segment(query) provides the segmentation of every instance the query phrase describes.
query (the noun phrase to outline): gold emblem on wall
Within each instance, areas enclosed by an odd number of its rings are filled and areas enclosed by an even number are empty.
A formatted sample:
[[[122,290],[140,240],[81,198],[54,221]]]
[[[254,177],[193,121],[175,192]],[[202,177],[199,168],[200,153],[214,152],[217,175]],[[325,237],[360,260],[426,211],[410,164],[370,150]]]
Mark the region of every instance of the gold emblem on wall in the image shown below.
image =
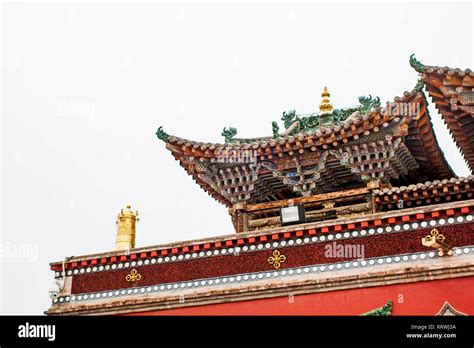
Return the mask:
[[[286,256],[282,255],[279,250],[274,250],[271,257],[268,258],[267,262],[271,265],[276,269],[279,269],[282,263],[284,263],[286,260]]]
[[[132,269],[128,275],[126,276],[126,280],[129,282],[135,282],[141,279],[142,277],[137,271],[136,269]]]
[[[433,248],[438,250],[438,256],[442,256],[446,255],[451,256],[453,253],[450,246],[445,242],[446,239],[444,235],[440,234],[438,230],[436,228],[431,231],[430,235],[425,236],[427,237],[422,238],[422,245]]]

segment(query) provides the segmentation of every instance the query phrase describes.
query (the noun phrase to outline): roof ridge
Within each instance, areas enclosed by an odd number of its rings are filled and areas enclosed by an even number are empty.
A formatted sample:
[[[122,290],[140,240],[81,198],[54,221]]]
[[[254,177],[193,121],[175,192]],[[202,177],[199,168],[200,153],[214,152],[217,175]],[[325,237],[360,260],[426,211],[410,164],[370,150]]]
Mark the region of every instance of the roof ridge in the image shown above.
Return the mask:
[[[388,194],[400,190],[404,191],[405,190],[411,191],[428,188],[436,186],[441,187],[449,183],[455,183],[459,184],[462,182],[474,182],[474,175],[467,175],[469,176],[454,177],[447,179],[428,181],[421,183],[412,184],[404,186],[395,187],[380,189],[376,189],[372,192],[379,195]]]
[[[441,67],[442,66],[429,65],[425,65],[419,60],[415,57],[415,54],[411,54],[409,60],[410,64],[416,71],[420,73],[425,72],[430,73],[434,72],[443,73],[453,74],[458,73],[458,74],[462,73],[463,75],[466,74],[473,74],[472,70],[469,68],[464,69],[458,68],[452,68],[447,66]]]

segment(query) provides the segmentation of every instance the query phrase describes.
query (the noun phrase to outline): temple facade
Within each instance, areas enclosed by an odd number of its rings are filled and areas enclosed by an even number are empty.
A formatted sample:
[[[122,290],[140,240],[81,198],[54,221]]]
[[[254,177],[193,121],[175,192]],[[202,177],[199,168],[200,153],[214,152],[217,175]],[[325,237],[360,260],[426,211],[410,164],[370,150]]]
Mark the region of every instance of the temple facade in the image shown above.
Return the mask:
[[[52,303],[46,314],[53,315],[97,314],[156,315],[267,315],[474,315],[474,176],[457,177],[446,160],[436,139],[428,109],[428,99],[433,101],[471,170],[474,166],[474,72],[466,70],[424,65],[412,55],[409,63],[420,76],[413,89],[383,105],[378,97],[360,96],[355,106],[334,108],[328,88],[323,89],[319,110],[311,114],[297,114],[295,110],[283,112],[281,120],[270,122],[268,136],[249,139],[237,137],[237,129],[228,126],[222,131],[223,143],[208,143],[193,141],[169,134],[159,126],[156,135],[193,180],[211,197],[227,207],[235,232],[223,236],[147,247],[135,247],[135,237],[138,214],[128,206],[117,216],[117,238],[115,251],[72,258],[50,264],[57,286],[51,293]]]

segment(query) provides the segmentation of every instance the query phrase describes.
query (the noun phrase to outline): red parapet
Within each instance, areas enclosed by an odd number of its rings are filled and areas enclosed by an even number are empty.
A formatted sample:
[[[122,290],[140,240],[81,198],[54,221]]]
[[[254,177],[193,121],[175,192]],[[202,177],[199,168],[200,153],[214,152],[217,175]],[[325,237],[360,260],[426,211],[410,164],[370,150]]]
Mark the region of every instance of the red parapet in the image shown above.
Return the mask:
[[[209,243],[197,245],[189,245],[173,248],[136,253],[131,254],[105,257],[100,256],[96,259],[90,259],[68,263],[66,268],[86,267],[91,265],[104,264],[112,264],[118,261],[134,260],[138,258],[144,259],[161,255],[195,252],[204,249],[208,250],[210,249],[253,244],[259,242],[266,242],[270,240],[289,239],[293,237],[301,237],[309,235],[325,234],[335,232],[350,231],[359,228],[365,228],[387,224],[393,225],[402,222],[417,221],[421,221],[432,218],[439,218],[442,216],[454,216],[460,214],[468,214],[471,209],[470,205],[469,206],[458,207],[408,215],[403,215],[388,217],[381,217],[377,219],[336,225],[313,228],[304,230],[287,230],[276,233],[266,232],[269,234],[244,238],[215,241],[209,240]],[[52,270],[58,270],[62,269],[62,264],[58,262],[57,264],[50,266]]]

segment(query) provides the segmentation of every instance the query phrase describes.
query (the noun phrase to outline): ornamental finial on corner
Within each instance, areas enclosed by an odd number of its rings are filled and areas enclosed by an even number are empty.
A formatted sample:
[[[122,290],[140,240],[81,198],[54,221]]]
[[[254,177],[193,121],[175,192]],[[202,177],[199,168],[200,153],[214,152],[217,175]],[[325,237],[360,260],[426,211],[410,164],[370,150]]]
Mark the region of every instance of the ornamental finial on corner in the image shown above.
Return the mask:
[[[169,134],[168,134],[164,131],[162,126],[160,126],[155,133],[158,138],[159,139],[165,142],[168,142],[169,140]]]
[[[410,64],[417,72],[422,73],[425,68],[425,64],[424,66],[417,58],[416,60],[415,54],[411,54],[409,60]]]

